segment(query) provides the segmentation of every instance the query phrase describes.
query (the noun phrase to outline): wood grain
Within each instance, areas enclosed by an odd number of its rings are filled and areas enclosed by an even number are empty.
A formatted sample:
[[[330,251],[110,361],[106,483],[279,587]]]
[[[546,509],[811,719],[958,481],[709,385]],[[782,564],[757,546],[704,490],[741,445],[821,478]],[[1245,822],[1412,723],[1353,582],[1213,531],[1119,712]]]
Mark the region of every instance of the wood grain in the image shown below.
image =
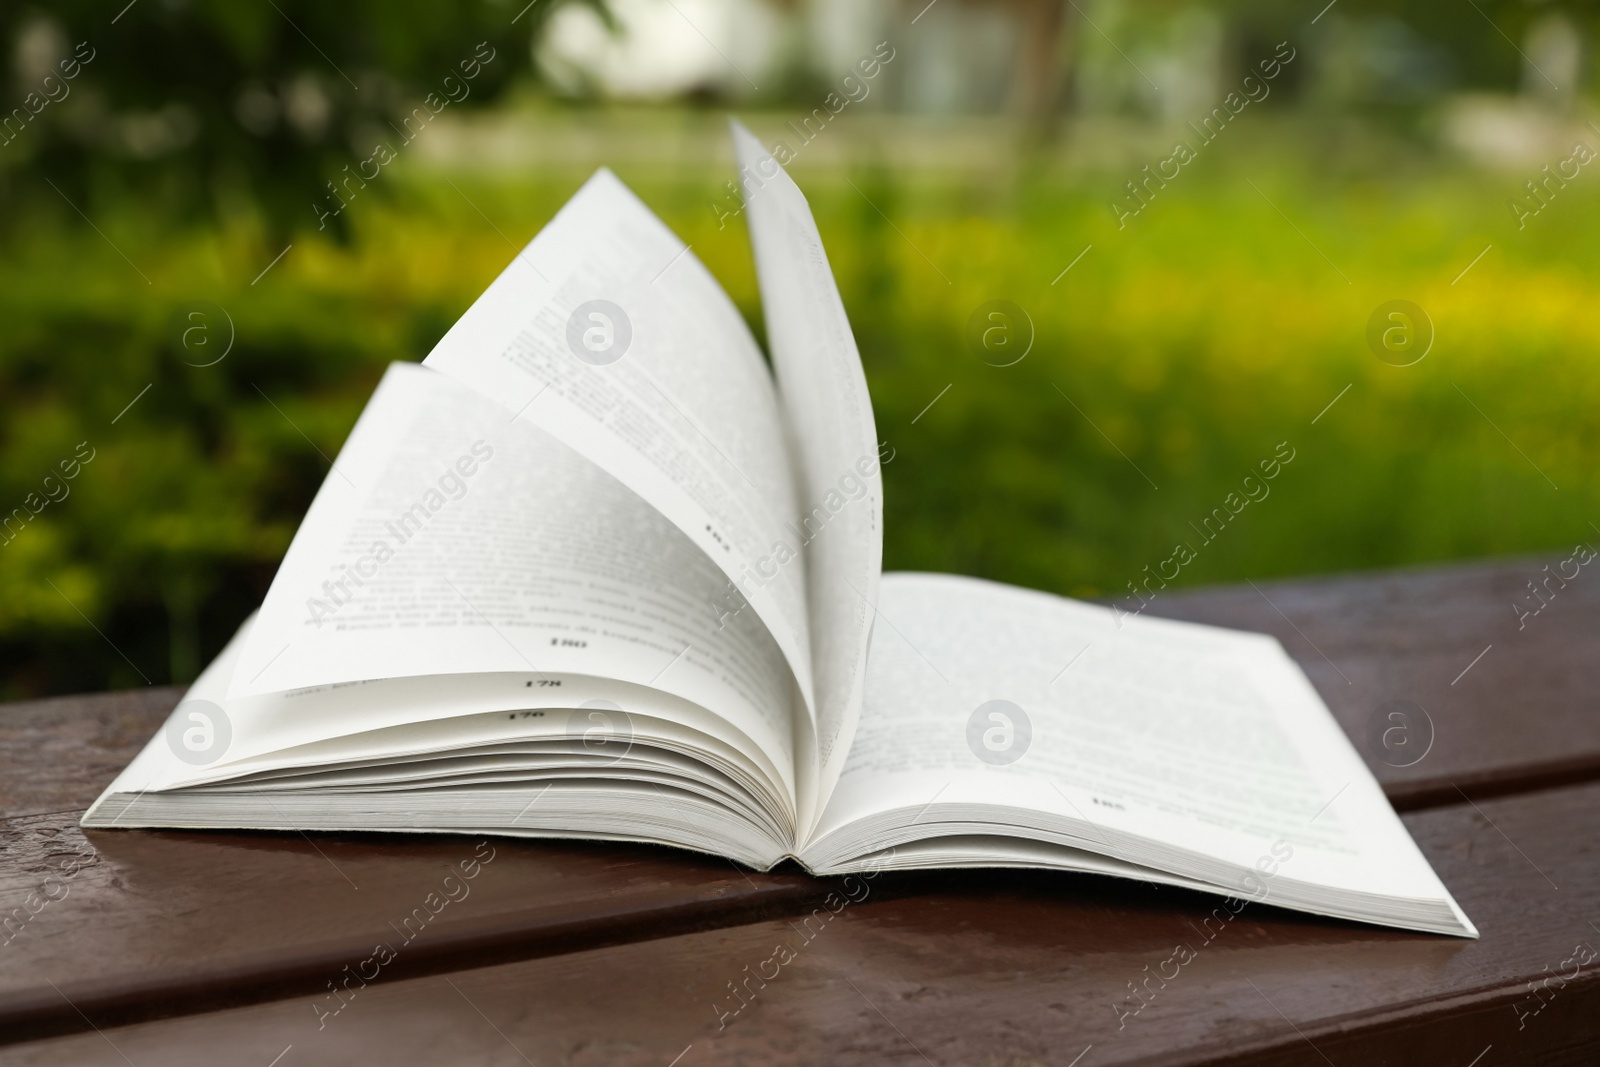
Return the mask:
[[[82,1029],[83,1019],[61,994],[97,1019],[136,1019],[269,999],[367,957],[376,943],[414,933],[398,972],[431,973],[498,960],[524,958],[790,913],[825,895],[827,884],[796,872],[763,875],[744,871],[729,861],[661,848],[580,842],[537,842],[444,835],[353,835],[81,830],[71,813],[9,820],[0,835],[0,1040]],[[493,857],[469,880],[461,870],[485,849]]]
[[[164,686],[119,692],[57,698],[0,705],[0,819],[50,812],[85,810],[158,730],[184,690]]]
[[[1537,604],[1526,583],[1545,578],[1541,568],[1565,557],[1534,558],[1216,588],[1157,596],[1148,613],[1274,634],[1304,669],[1400,811],[1460,800],[1457,786],[1477,797],[1600,778],[1600,582],[1582,574],[1562,590],[1552,580],[1549,606],[1520,621],[1513,603]],[[1392,700],[1411,700],[1425,709],[1433,724],[1433,746],[1419,762],[1401,768],[1386,763],[1369,727],[1380,706]]]
[[[1414,813],[1405,819],[1426,854],[1484,932],[1480,942],[1399,933],[1250,906],[1206,942],[1194,928],[1217,902],[1197,894],[1105,879],[1030,872],[883,876],[867,897],[802,934],[797,916],[426,977],[378,979],[325,1016],[316,1007],[323,982],[308,977],[299,995],[249,1007],[11,1046],[0,1051],[0,1062],[22,1064],[269,1063],[283,1053],[282,1067],[357,1062],[589,1065],[809,1064],[1164,1065],[1241,1064],[1429,1065],[1591,1064],[1600,1054],[1600,960],[1580,967],[1536,998],[1527,984],[1562,968],[1577,944],[1600,945],[1600,852],[1591,829],[1600,786],[1588,785]],[[1160,968],[1181,941],[1195,954],[1130,1017],[1130,985]],[[734,1015],[728,985],[763,967],[782,943],[795,953]]]
[[[471,855],[477,839],[425,836],[97,832],[84,839],[76,817],[157,729],[180,693],[168,688],[0,706],[0,922],[46,887],[45,879],[81,853],[91,857],[15,937],[0,932],[0,1042],[80,1030],[115,1024],[289,997],[361,958],[436,886],[451,864]],[[1475,799],[1599,777],[1600,597],[1575,582],[1520,632],[1509,599],[1540,565],[1505,561],[1412,572],[1249,585],[1159,597],[1150,611],[1276,633],[1306,669],[1399,807],[1462,806],[1463,790]],[[807,913],[831,886],[792,872],[766,876],[738,871],[725,861],[648,847],[494,841],[497,859],[474,884],[471,900],[444,910],[387,973],[392,981],[508,961],[583,955],[611,946],[720,927],[748,929],[755,918]],[[1012,873],[994,876],[941,875],[884,879],[875,897],[907,897],[908,917],[955,907],[961,929],[979,933],[996,915],[960,903],[1021,893],[1012,904],[1047,924],[1057,921],[1042,902],[1115,900],[1161,930],[1175,900],[1204,898],[1088,879]],[[1365,723],[1378,703],[1400,696],[1426,707],[1436,726],[1433,748],[1415,767],[1391,768],[1369,745]],[[1566,832],[1576,840],[1593,832],[1571,821]],[[1495,646],[1462,677],[1461,670],[1489,643]]]

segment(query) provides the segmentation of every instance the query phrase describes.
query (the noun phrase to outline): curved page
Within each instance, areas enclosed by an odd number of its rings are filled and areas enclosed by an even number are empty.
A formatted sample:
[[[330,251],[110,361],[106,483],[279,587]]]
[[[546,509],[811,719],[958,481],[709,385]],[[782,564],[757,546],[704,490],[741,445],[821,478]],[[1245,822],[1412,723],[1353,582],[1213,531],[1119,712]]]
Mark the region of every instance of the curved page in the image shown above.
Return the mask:
[[[893,843],[852,838],[934,836],[942,824],[996,823],[998,833],[1071,821],[1089,828],[1083,848],[1123,853],[1113,842],[1143,841],[1151,847],[1120,857],[1171,870],[1178,856],[1200,857],[1213,870],[1264,872],[1257,880],[1270,885],[1317,887],[1348,905],[1352,895],[1437,903],[1436,912],[1460,917],[1452,932],[1472,931],[1305,675],[1272,637],[1162,619],[1114,617],[1110,609],[955,575],[890,574],[884,577],[864,711],[844,775],[830,800],[818,835],[800,858],[836,854],[842,844],[872,852]]]
[[[477,390],[582,454],[654,506],[717,563],[725,580],[695,611],[719,618],[748,613],[733,583],[773,553],[796,517],[796,497],[772,380],[750,333],[727,295],[682,242],[608,170],[592,177],[442,339],[424,363]],[[749,605],[768,627],[787,658],[810,708],[812,666],[803,562],[796,558],[749,594]]]
[[[729,720],[785,766],[791,765],[793,683],[783,656],[761,622],[749,611],[721,621],[705,605],[726,583],[718,568],[686,535],[626,487],[566,446],[457,382],[417,365],[394,364],[381,382],[300,527],[248,636],[228,691],[229,698],[361,680],[494,672],[523,673],[531,689],[561,689],[564,675],[614,678],[678,695]]]
[[[861,706],[867,654],[882,563],[882,503],[879,450],[870,398],[857,347],[816,226],[804,196],[767,150],[740,124],[733,126],[768,335],[784,410],[794,433],[797,468],[801,486],[801,516],[793,532],[806,561],[817,718],[817,787],[802,797],[802,805],[827,796],[845,763]],[[785,573],[781,559],[765,560],[751,583],[781,581]]]

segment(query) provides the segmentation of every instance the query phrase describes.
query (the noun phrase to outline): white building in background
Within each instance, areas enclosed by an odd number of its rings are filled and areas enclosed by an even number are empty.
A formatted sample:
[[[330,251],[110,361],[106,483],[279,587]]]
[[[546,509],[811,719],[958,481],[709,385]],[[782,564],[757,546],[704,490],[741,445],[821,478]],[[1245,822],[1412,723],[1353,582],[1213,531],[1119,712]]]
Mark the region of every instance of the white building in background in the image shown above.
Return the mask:
[[[620,99],[655,99],[706,91],[738,97],[751,95],[780,69],[794,17],[761,0],[607,0],[619,26],[614,33],[590,7],[564,4],[552,17],[535,49],[536,63],[557,88],[573,95],[591,95]]]
[[[572,94],[628,99],[657,99],[700,93],[741,100],[781,98],[805,78],[832,85],[880,40],[890,39],[899,54],[893,68],[875,87],[870,106],[930,115],[1011,113],[1043,124],[1068,111],[1081,115],[1140,116],[1176,123],[1208,109],[1256,57],[1237,54],[1247,43],[1225,4],[1164,5],[1146,0],[755,0],[607,0],[620,27],[614,34],[591,8],[572,4],[555,12],[535,54],[553,84]],[[1442,43],[1429,40],[1392,13],[1352,13],[1336,8],[1324,13],[1315,38],[1304,41],[1303,96],[1326,108],[1426,102],[1451,92],[1453,61]],[[1521,44],[1525,103],[1565,111],[1582,95],[1587,43],[1569,16],[1553,10],[1533,20]]]
[[[825,81],[832,82],[853,69],[862,57],[871,53],[876,44],[894,35],[898,12],[895,0],[808,0],[803,5],[803,46],[807,53],[803,58],[813,72]]]
[[[703,92],[739,99],[772,91],[796,74],[831,85],[847,74],[882,41],[891,37],[902,59],[871,104],[930,114],[1015,112],[1037,114],[1057,109],[1074,10],[1062,0],[859,0],[608,0],[619,26],[613,33],[595,11],[580,5],[566,5],[553,15],[535,49],[535,59],[552,84],[566,93],[618,99],[654,99]]]

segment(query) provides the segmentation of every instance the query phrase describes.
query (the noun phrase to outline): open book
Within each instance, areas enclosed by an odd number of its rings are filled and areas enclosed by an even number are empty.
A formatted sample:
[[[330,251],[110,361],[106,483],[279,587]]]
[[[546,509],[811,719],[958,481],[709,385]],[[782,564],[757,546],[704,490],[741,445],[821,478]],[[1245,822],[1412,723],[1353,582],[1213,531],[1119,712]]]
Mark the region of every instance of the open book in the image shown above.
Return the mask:
[[[935,867],[1041,867],[1128,877],[1278,905],[1411,929],[1476,936],[1306,678],[1272,637],[1153,619],[969,578],[882,572],[882,466],[894,453],[878,436],[856,345],[805,197],[757,140],[734,128],[772,366],[728,297],[687,247],[609,171],[598,171],[499,276],[422,363],[391,366],[324,481],[264,601],[148,745],[83,818],[83,826],[459,832],[651,842],[715,853],[763,870],[791,856],[816,873]]]

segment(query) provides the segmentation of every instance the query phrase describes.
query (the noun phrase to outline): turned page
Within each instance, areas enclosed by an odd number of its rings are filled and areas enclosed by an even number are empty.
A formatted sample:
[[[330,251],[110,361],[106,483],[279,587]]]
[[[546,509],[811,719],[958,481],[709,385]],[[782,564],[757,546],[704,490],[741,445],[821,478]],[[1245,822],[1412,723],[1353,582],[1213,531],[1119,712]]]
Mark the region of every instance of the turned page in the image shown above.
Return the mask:
[[[615,679],[668,692],[706,708],[749,736],[782,767],[791,766],[793,683],[780,649],[750,611],[720,622],[705,606],[726,580],[698,546],[632,491],[568,447],[458,382],[415,364],[393,364],[376,390],[302,523],[245,642],[228,694],[234,697],[363,680],[504,671],[525,675],[530,686],[565,684],[573,692],[575,677]]]
[[[918,837],[945,818],[975,818],[1014,832],[1044,816],[1078,821],[1087,846],[1140,862],[1152,862],[1148,848],[1131,853],[1136,837],[1165,847],[1168,864],[1184,853],[1248,869],[1282,841],[1293,852],[1280,877],[1314,884],[1402,896],[1449,899],[1360,759],[1298,667],[1271,637],[1165,620],[1114,616],[1110,610],[1036,592],[951,575],[885,574],[868,673],[867,697],[852,751],[821,827],[822,836],[862,819],[904,810],[900,837]]]
[[[805,197],[769,153],[743,126],[732,124],[743,183],[744,207],[753,243],[769,343],[784,409],[794,433],[801,504],[800,518],[785,546],[799,542],[807,569],[816,700],[817,779],[815,792],[802,794],[802,819],[813,814],[841,771],[861,707],[867,651],[882,562],[882,502],[878,444],[870,398],[858,350],[816,226]],[[791,566],[775,551],[750,582],[777,582]]]
[[[753,613],[765,623],[787,658],[808,708],[812,699],[812,666],[803,562],[796,560],[761,585],[747,584],[750,612],[726,593],[768,555],[797,517],[797,497],[772,377],[737,309],[689,249],[615,176],[603,169],[591,178],[457,322],[424,363],[462,382],[571,447],[628,486],[686,533],[724,573],[724,586],[692,610],[716,619]]]

